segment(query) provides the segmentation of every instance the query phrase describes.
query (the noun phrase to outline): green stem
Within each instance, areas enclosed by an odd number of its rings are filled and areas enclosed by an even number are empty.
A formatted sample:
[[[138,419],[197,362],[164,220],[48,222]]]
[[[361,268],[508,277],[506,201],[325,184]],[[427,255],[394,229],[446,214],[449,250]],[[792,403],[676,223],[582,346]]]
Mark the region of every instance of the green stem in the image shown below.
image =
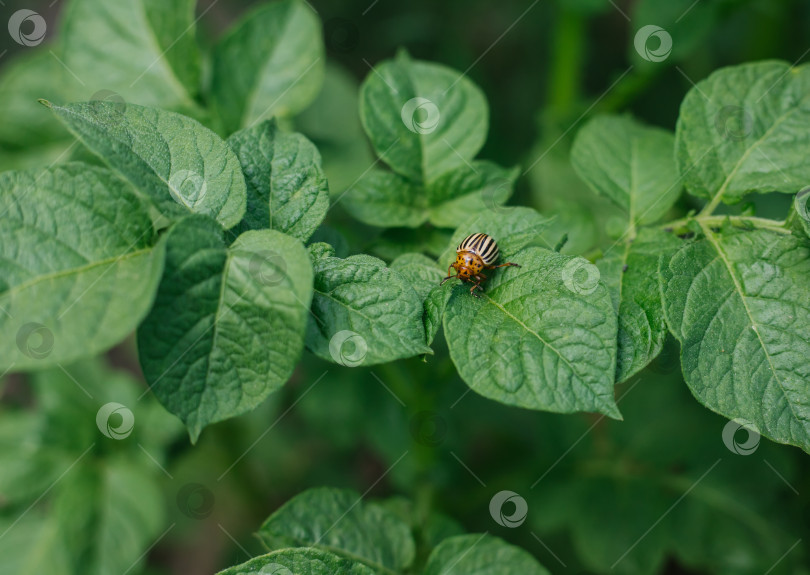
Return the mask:
[[[664,224],[660,227],[668,229],[677,229],[682,228],[687,225],[690,221],[696,221],[702,226],[715,227],[723,224],[724,222],[729,221],[733,224],[738,223],[760,229],[766,229],[784,234],[791,234],[790,230],[785,228],[785,221],[780,221],[763,218],[744,216],[722,215],[703,215],[702,212],[696,216],[682,219]]]
[[[721,191],[714,196],[710,202],[706,204],[700,212],[698,216],[710,216],[714,211],[720,203],[723,195],[723,190],[721,187]]]
[[[566,117],[578,102],[581,83],[582,63],[585,44],[585,21],[581,14],[567,9],[565,6],[558,4],[559,13],[555,27],[553,54],[549,80],[548,107],[551,117],[557,119]]]

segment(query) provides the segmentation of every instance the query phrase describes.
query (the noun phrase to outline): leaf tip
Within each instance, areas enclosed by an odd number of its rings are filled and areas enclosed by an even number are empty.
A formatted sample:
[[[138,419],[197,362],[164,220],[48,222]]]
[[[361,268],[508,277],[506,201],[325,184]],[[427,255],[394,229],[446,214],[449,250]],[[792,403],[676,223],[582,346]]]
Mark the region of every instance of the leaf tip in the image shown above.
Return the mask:
[[[194,425],[187,425],[187,429],[189,434],[189,438],[192,445],[196,445],[197,441],[198,440],[202,430],[202,427],[196,424]]]

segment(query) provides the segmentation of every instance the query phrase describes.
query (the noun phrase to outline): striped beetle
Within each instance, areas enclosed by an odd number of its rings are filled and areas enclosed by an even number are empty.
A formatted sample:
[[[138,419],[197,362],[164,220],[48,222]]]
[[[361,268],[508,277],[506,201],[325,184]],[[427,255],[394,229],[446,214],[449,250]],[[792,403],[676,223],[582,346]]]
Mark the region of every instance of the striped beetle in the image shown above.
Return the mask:
[[[499,255],[499,249],[495,240],[486,234],[482,233],[473,233],[463,240],[456,249],[457,259],[448,267],[448,276],[441,281],[440,285],[450,279],[455,278],[473,283],[470,293],[480,298],[475,291],[477,289],[481,290],[481,282],[488,277],[480,272],[484,269],[494,269],[507,266],[520,267],[517,263],[508,262],[498,265],[493,265]],[[450,269],[456,269],[457,275],[451,275]]]

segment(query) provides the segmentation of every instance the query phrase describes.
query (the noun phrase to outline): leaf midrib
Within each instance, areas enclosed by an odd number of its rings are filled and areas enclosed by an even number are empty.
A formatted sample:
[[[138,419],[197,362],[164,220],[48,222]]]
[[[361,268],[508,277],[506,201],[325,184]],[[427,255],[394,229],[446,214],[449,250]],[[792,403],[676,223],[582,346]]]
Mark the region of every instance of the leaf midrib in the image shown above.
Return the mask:
[[[594,397],[598,399],[601,406],[611,408],[604,401],[592,388],[590,384],[586,382],[584,378],[575,370],[573,365],[555,347],[544,339],[536,332],[530,328],[522,321],[510,312],[488,295],[484,294],[489,303],[493,305],[514,321],[520,325],[524,330],[533,335],[546,347],[552,351],[571,370],[572,375],[584,384],[586,388],[590,390]]]
[[[723,195],[733,179],[744,163],[753,151],[770,136],[771,132],[785,121],[791,115],[799,109],[801,104],[809,99],[809,95],[801,99],[793,106],[783,113],[763,135],[754,142],[743,154],[737,162],[732,170],[726,178],[716,194],[711,199],[709,205],[716,206],[718,202],[722,199]],[[792,69],[791,67],[788,72]]]
[[[399,575],[396,571],[365,557],[352,553],[342,548],[332,546],[316,542],[285,534],[279,534],[286,541],[291,541],[295,543],[295,547],[304,548],[318,548],[335,553],[335,554],[351,560],[368,566],[374,569],[379,570],[391,575]]]
[[[41,281],[48,281],[62,277],[82,273],[101,266],[111,264],[134,257],[149,253],[154,250],[154,247],[149,247],[124,254],[92,262],[86,265],[37,276],[31,280],[22,283],[12,287],[5,292],[0,292],[0,297],[17,292],[35,285]]]

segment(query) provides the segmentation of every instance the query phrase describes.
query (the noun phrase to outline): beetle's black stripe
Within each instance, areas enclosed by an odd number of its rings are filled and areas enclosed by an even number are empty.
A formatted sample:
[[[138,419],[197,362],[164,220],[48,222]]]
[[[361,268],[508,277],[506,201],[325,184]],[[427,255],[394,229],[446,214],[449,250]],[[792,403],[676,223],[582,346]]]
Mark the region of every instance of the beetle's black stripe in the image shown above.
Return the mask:
[[[457,248],[457,251],[468,251],[474,249],[472,246],[479,238],[480,236],[485,235],[480,233],[475,233],[470,235],[461,242]]]
[[[497,258],[499,251],[498,247],[495,241],[489,236],[486,243],[482,247],[480,254],[480,256],[484,262],[487,265],[493,262]]]

